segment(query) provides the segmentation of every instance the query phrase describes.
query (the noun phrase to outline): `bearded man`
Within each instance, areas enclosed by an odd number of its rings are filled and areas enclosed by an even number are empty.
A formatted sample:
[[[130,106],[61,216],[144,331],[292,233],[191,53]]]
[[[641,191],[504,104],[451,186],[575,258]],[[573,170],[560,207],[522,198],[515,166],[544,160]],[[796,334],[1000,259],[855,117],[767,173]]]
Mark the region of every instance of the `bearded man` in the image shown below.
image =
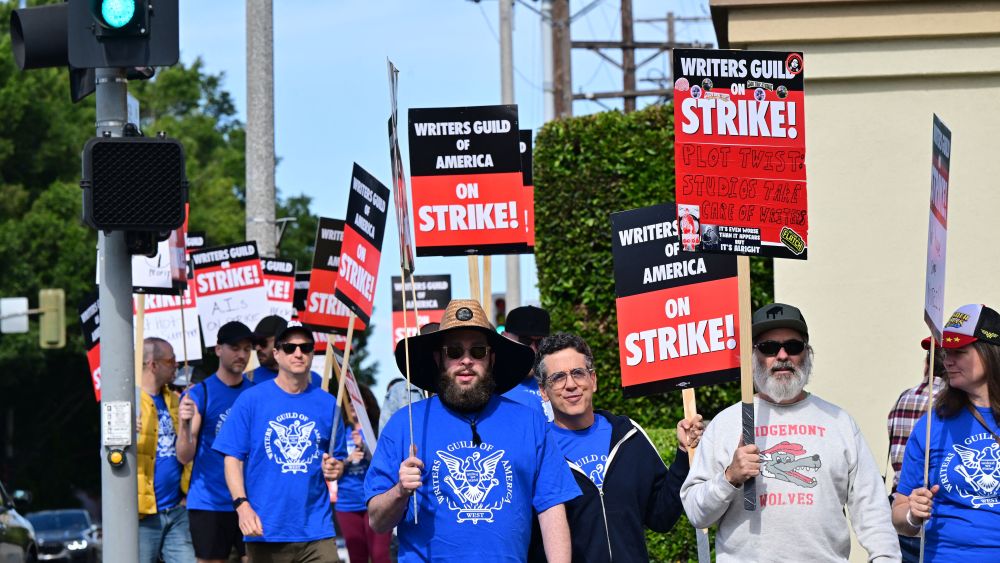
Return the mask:
[[[406,407],[396,412],[382,431],[365,481],[365,495],[372,530],[383,533],[397,526],[400,562],[439,560],[488,560],[526,561],[532,525],[532,511],[537,512],[547,560],[567,563],[571,560],[570,535],[564,504],[581,493],[544,418],[533,413],[531,408],[501,396],[525,379],[534,361],[533,349],[498,334],[476,300],[455,300],[448,304],[438,331],[408,338],[410,368],[402,341],[395,350],[396,364],[404,375],[408,372],[414,385],[438,395],[412,405],[412,423]]]
[[[798,308],[777,302],[758,309],[752,316],[754,379],[756,387],[754,444],[741,443],[741,404],[724,409],[707,427],[688,476],[681,488],[681,499],[690,522],[699,529],[718,524],[716,546],[717,562],[750,561],[806,561],[847,562],[850,551],[847,512],[859,542],[868,551],[868,561],[900,561],[899,545],[892,524],[885,488],[874,460],[853,418],[840,408],[804,390],[811,374],[813,353],[805,320]],[[748,512],[743,507],[741,487],[746,480],[757,476],[758,509]]]

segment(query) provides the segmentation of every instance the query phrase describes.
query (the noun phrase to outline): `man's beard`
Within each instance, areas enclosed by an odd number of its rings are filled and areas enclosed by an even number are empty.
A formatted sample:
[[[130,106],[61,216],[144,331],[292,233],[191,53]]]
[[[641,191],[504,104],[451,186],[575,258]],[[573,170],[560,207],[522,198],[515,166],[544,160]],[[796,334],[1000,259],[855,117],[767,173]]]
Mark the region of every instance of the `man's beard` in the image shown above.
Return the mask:
[[[770,372],[766,367],[765,359],[754,353],[753,370],[754,382],[758,391],[776,402],[788,401],[798,397],[808,382],[812,366],[811,352],[807,349],[803,358],[801,367],[796,365],[790,360],[782,362],[777,360],[772,364]],[[789,369],[793,371],[793,375],[789,377],[774,377],[771,372],[782,369]]]
[[[437,381],[441,401],[449,407],[458,411],[469,413],[481,410],[488,402],[496,387],[495,381],[491,373],[487,372],[483,376],[477,377],[472,386],[464,389],[445,373],[441,372]]]

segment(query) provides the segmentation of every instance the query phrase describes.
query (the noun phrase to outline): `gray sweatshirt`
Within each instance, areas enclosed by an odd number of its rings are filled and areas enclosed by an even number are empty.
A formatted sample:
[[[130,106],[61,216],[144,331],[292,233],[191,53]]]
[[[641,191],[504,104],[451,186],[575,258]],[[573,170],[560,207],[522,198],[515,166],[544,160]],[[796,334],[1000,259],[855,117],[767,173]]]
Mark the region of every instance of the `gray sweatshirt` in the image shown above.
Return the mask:
[[[813,395],[791,405],[777,405],[755,397],[755,441],[762,454],[762,475],[755,480],[758,506],[755,512],[744,511],[741,488],[733,487],[723,476],[741,437],[741,404],[723,410],[707,427],[688,476],[681,489],[681,498],[689,520],[698,529],[718,524],[716,548],[718,562],[787,562],[808,561],[846,562],[851,552],[845,505],[858,540],[869,553],[869,561],[898,562],[901,558],[897,536],[892,525],[887,494],[873,457],[852,417],[840,408]]]

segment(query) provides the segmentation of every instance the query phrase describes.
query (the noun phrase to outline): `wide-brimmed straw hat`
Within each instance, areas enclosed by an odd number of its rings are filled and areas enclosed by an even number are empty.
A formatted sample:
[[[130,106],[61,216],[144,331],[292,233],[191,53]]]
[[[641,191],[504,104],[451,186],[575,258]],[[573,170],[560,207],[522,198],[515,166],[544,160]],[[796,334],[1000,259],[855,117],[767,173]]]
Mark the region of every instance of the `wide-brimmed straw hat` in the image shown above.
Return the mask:
[[[396,365],[402,374],[406,375],[406,344],[409,348],[411,383],[427,391],[438,393],[437,382],[440,371],[434,355],[440,348],[444,335],[451,331],[466,329],[477,330],[486,335],[488,343],[495,358],[492,372],[496,385],[495,394],[501,394],[512,389],[528,376],[534,360],[534,354],[531,348],[501,336],[489,321],[479,302],[469,299],[451,300],[446,309],[438,330],[427,334],[415,335],[397,343],[395,350]]]

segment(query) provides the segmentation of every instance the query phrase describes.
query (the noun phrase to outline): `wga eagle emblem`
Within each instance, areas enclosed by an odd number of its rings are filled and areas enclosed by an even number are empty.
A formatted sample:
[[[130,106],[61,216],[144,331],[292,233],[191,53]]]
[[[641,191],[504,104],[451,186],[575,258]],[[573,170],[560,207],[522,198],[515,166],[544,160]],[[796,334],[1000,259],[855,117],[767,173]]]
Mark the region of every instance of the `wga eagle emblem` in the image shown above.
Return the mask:
[[[494,522],[494,511],[500,509],[504,502],[503,498],[487,506],[487,495],[501,482],[494,476],[505,452],[505,450],[498,450],[484,457],[483,452],[476,450],[466,457],[461,458],[444,451],[435,452],[441,461],[434,464],[435,482],[441,462],[446,466],[448,473],[442,480],[451,490],[460,502],[456,503],[440,494],[440,485],[435,483],[435,493],[439,501],[446,500],[450,509],[458,512],[457,523],[469,521],[477,525],[479,521]],[[510,487],[510,479],[508,474],[508,494]],[[505,468],[509,475],[511,469]]]
[[[162,458],[172,458],[176,456],[176,435],[174,430],[172,418],[169,412],[160,412],[158,418],[157,457]]]
[[[282,473],[306,473],[311,462],[318,457],[317,440],[312,439],[316,422],[306,422],[297,418],[288,425],[281,424],[282,419],[291,418],[287,415],[278,416],[278,421],[269,421],[270,428],[265,435],[265,449],[269,458],[280,464]],[[277,448],[277,452],[272,451]]]
[[[1000,487],[1000,445],[992,441],[981,449],[970,448],[954,443],[953,448],[960,458],[963,464],[955,466],[955,471],[962,476],[973,492],[967,492],[959,486],[958,491],[963,498],[970,499],[973,507],[978,508],[982,506],[994,506],[1000,503],[1000,499],[997,498]]]

